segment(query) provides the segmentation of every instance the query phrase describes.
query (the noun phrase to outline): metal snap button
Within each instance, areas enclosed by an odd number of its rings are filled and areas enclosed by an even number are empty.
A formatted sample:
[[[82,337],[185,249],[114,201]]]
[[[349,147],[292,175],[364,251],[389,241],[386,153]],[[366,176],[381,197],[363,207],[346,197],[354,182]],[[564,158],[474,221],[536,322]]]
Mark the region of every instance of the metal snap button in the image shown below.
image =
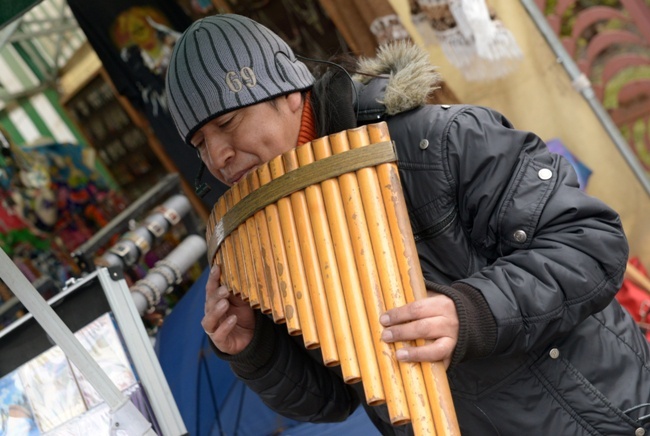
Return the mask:
[[[545,168],[538,170],[538,177],[542,180],[549,180],[552,176],[553,174],[551,170],[546,168]]]
[[[559,357],[560,353],[558,349],[556,348],[554,348],[550,350],[549,355],[552,359],[556,359]]]
[[[423,150],[427,149],[429,145],[429,141],[426,139],[422,139],[419,144],[419,148]]]
[[[527,235],[525,231],[521,230],[518,230],[514,232],[513,236],[516,242],[522,243],[526,241],[527,239]]]
[[[644,436],[645,434],[645,429],[644,429],[640,427],[635,430],[635,436]]]
[[[441,108],[446,109],[450,108],[450,105],[443,104],[442,106],[441,104]]]

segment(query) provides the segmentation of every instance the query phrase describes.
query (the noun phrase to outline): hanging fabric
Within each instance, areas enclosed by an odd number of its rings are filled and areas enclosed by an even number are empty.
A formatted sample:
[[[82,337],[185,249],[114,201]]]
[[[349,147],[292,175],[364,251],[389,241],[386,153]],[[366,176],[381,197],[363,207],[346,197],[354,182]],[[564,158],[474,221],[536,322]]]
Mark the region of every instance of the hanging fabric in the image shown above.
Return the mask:
[[[617,301],[630,313],[645,334],[646,338],[650,341],[650,279],[645,268],[638,257],[632,256],[628,261],[623,283],[616,296]]]
[[[485,81],[497,79],[507,75],[516,68],[523,55],[510,31],[489,10],[484,0],[413,0],[412,4],[413,20],[423,37],[427,43],[438,43],[451,64],[460,70],[467,81]]]

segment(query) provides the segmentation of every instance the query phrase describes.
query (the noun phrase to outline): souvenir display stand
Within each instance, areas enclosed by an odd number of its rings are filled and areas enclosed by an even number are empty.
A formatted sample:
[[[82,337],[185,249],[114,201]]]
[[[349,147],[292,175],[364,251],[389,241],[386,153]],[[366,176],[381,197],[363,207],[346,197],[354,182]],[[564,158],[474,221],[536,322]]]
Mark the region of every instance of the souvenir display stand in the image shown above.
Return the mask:
[[[116,217],[88,240],[73,251],[72,255],[82,271],[89,272],[95,270],[95,255],[101,248],[106,246],[114,237],[127,231],[132,223],[146,212],[157,206],[161,213],[172,225],[181,222],[189,234],[204,234],[198,218],[187,206],[183,210],[173,211],[161,204],[164,200],[176,195],[182,195],[181,177],[176,173],[172,173],[167,175],[132,203]],[[155,223],[146,226],[156,238],[162,234],[154,228]]]
[[[172,311],[174,302],[166,302],[164,296],[178,290],[182,295],[183,285],[193,281],[188,272],[194,267],[202,272],[206,266],[206,243],[199,222],[189,201],[182,193],[180,176],[169,173],[71,254],[82,273],[82,277],[69,279],[63,288],[47,301],[4,251],[0,252],[0,278],[15,295],[16,304],[29,312],[0,331],[0,347],[3,357],[0,363],[0,406],[4,421],[17,420],[11,414],[13,410],[21,409],[22,417],[40,435],[86,434],[89,429],[114,433],[118,428],[128,435],[154,434],[174,436],[188,434],[153,348],[152,329],[147,320],[156,315],[159,322]]]
[[[203,249],[203,224],[192,207],[189,200],[184,196],[180,177],[176,172],[165,176],[157,183],[68,255],[78,271],[73,277],[83,276],[93,272],[97,266],[119,266],[123,269],[128,286],[143,278],[160,263],[165,264],[165,258],[183,242],[185,246],[190,245],[194,248],[184,256],[176,255],[167,269],[171,275],[169,286],[183,292],[188,288],[191,282],[207,265],[207,258],[201,254]],[[7,291],[10,296],[0,303],[0,316],[8,325],[25,311],[23,306],[18,298]],[[64,282],[57,284],[50,281],[29,279],[33,286],[47,299],[58,293]],[[186,241],[182,241],[191,235],[196,237]],[[141,222],[140,226],[133,228],[136,222]],[[162,265],[158,265],[157,271],[161,272]],[[189,275],[185,273],[192,267]]]
[[[82,376],[77,375],[71,385],[83,390],[84,383],[79,383],[79,378],[84,379],[97,391],[102,400],[89,407],[87,399],[92,395],[85,395],[78,416],[66,411],[56,416],[45,417],[60,405],[54,398],[46,398],[50,407],[31,411],[33,420],[44,420],[51,435],[56,433],[57,427],[74,425],[87,426],[85,419],[92,420],[92,429],[104,424],[112,432],[118,429],[129,435],[159,434],[172,436],[188,434],[181,418],[140,317],[135,307],[128,287],[119,269],[99,268],[87,276],[70,284],[47,303],[1,250],[0,268],[1,276],[30,312],[0,333],[0,347],[4,351],[0,369],[0,380],[17,371],[23,375],[22,369],[58,346]],[[124,371],[114,371],[115,360],[111,370],[99,366],[107,361],[91,357],[96,348],[86,349],[75,334],[105,316],[110,317],[114,325],[134,374],[135,384],[120,390],[116,387],[124,378]],[[26,380],[24,376],[16,385],[25,387],[25,396],[29,395],[29,385],[48,378],[42,375]],[[56,384],[48,386],[50,394],[56,396],[65,378],[57,370]],[[132,390],[134,385],[141,389],[143,394],[137,402],[128,393],[128,387]],[[36,403],[23,399],[18,404],[24,409]],[[92,414],[104,406],[103,419]],[[41,365],[44,372],[51,361]],[[40,393],[48,390],[34,388]],[[130,369],[122,365],[123,370]]]

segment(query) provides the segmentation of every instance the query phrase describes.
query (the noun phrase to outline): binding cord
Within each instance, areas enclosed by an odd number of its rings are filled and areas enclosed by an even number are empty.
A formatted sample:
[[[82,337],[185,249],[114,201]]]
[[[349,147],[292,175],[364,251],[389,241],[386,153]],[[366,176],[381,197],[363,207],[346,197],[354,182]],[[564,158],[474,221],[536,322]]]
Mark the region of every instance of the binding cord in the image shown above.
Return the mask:
[[[201,162],[200,167],[194,181],[195,190],[195,194],[202,198],[210,192],[212,188],[205,182],[202,182],[201,179],[206,168],[206,167],[197,150],[197,156]]]
[[[353,80],[349,72],[343,66],[333,62],[325,60],[319,59],[310,58],[294,53],[297,58],[301,60],[309,62],[320,63],[335,67],[343,71],[349,80],[352,92],[352,96],[356,94],[356,88]],[[355,116],[358,120],[359,110],[359,103],[358,98],[355,98]]]
[[[641,409],[649,409],[650,407],[650,403],[644,403],[637,405],[623,411],[623,413],[631,417],[630,414],[631,412],[640,410]],[[645,414],[647,415],[640,416],[635,419],[644,425],[649,422],[650,422],[650,414]]]

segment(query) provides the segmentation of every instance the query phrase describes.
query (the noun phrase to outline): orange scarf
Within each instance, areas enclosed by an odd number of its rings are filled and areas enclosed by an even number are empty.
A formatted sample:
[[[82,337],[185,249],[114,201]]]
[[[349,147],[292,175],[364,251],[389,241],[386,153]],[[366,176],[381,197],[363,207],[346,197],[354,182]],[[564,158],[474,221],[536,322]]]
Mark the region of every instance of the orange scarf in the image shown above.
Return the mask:
[[[305,95],[304,103],[299,134],[297,145],[301,145],[316,139],[316,130],[314,120],[314,116],[312,111],[310,99],[311,91],[308,91]]]

